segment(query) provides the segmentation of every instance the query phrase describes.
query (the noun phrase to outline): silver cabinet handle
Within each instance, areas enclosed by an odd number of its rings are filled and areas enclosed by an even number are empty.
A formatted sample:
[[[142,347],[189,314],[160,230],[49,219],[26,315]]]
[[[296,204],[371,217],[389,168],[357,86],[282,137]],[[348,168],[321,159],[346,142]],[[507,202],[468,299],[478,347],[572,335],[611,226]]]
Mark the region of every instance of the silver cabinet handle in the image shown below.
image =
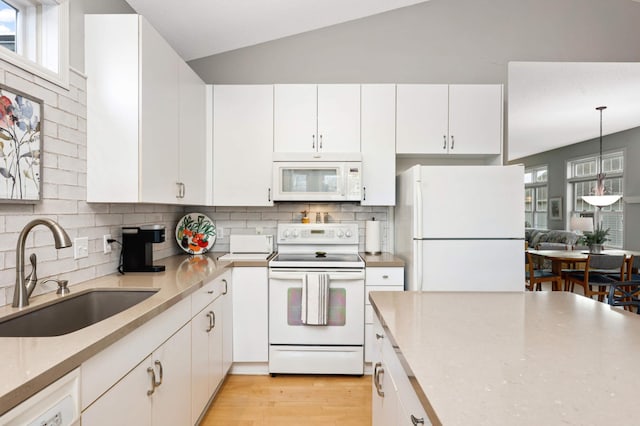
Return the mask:
[[[384,370],[382,366],[382,363],[379,362],[375,364],[374,371],[374,385],[376,389],[376,391],[379,396],[384,398],[384,393],[382,389],[382,385],[380,382],[380,374],[384,374]]]
[[[214,290],[210,290],[206,292],[209,294],[213,294],[214,292]]]
[[[227,294],[228,290],[228,283],[226,279],[222,279],[222,281],[224,284],[224,290],[222,294],[225,295]]]
[[[447,139],[446,135],[443,135],[443,145],[442,149],[446,149],[447,143]]]
[[[176,182],[177,189],[177,193],[176,198],[181,198],[181,184],[180,182]]]
[[[384,338],[384,335],[377,333],[375,333],[376,340],[377,339],[379,340]]]
[[[211,331],[213,328],[213,326],[212,321],[213,323],[212,316],[213,312],[211,311],[206,314],[206,315],[209,320],[208,328],[206,330],[207,333]]]
[[[178,193],[176,196],[176,198],[184,198],[186,190],[185,184],[181,182],[176,182],[177,187],[178,189]]]
[[[383,275],[382,277],[383,279],[387,279],[390,277],[387,275]]]
[[[149,396],[153,394],[155,390],[156,384],[155,370],[151,367],[147,367],[147,372],[151,374],[151,389],[147,391],[147,395]]]
[[[322,134],[320,134],[319,139],[319,149],[322,149],[323,147],[323,142],[322,144],[323,138]]]
[[[363,201],[366,201],[366,187],[363,187]]]
[[[163,367],[160,361],[158,360],[157,359],[154,363],[154,365],[158,367],[159,371],[159,380],[155,385],[156,387],[161,385],[163,380]]]
[[[215,312],[211,311],[210,310],[211,316],[211,327],[212,329],[215,328],[216,323],[216,319]]]
[[[268,188],[268,202],[271,202],[271,188]]]
[[[424,424],[424,418],[416,418],[413,414],[409,417],[411,418],[412,425]]]
[[[451,149],[453,150],[454,148],[455,140],[453,135],[451,135]]]
[[[315,135],[312,135],[312,147],[315,151],[316,146],[315,148]]]

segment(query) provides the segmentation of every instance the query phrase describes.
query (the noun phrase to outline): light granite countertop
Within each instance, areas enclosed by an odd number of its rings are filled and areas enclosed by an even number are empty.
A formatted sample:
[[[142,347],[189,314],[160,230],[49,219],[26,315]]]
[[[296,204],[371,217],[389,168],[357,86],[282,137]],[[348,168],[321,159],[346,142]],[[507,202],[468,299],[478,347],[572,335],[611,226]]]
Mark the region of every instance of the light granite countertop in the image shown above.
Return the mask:
[[[166,265],[166,271],[155,273],[129,273],[125,275],[113,274],[92,280],[70,287],[72,294],[91,288],[156,288],[160,289],[156,294],[129,309],[93,325],[69,334],[53,337],[27,338],[0,337],[0,415],[77,367],[83,362],[146,322],[188,296],[203,285],[221,274],[230,266],[267,266],[266,262],[234,263],[216,260],[223,253],[211,253],[203,256],[195,256],[179,255],[159,260],[155,263]],[[54,292],[31,298],[30,308],[64,296],[57,296]],[[8,305],[0,308],[0,318],[14,313],[19,310]]]
[[[376,254],[359,253],[365,262],[366,267],[403,267],[405,263],[402,259],[390,253],[382,252],[384,253]]]
[[[433,423],[449,425],[527,425],[556,424],[579,425],[631,424],[638,397],[638,355],[640,351],[640,316],[572,293],[560,292],[478,293],[371,292],[370,298],[372,305],[398,352],[404,368]]]

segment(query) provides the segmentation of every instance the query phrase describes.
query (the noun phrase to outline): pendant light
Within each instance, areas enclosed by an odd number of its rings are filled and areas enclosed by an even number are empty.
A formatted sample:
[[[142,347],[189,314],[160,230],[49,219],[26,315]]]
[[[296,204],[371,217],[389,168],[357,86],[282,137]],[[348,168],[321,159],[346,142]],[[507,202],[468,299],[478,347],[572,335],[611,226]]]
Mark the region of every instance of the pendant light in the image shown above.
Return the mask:
[[[607,195],[604,181],[605,179],[605,174],[603,170],[602,141],[602,111],[608,107],[604,106],[600,106],[595,108],[600,112],[600,127],[599,150],[599,172],[597,176],[597,181],[595,190],[593,195],[583,196],[583,200],[589,204],[600,208],[606,206],[613,204],[621,198],[621,195]]]

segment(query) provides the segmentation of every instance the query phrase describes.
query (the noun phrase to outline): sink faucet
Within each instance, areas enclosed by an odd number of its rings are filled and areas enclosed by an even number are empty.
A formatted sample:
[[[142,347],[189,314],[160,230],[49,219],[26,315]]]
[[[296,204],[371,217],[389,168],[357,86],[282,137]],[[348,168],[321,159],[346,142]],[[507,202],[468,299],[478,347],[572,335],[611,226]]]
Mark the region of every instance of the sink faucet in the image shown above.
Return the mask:
[[[72,245],[71,241],[68,235],[58,223],[48,218],[39,218],[31,221],[25,225],[18,238],[16,253],[16,279],[12,306],[21,308],[29,305],[29,298],[33,292],[37,283],[36,268],[36,254],[31,254],[30,259],[32,267],[31,273],[25,278],[24,263],[26,238],[31,229],[38,225],[45,225],[50,229],[53,235],[56,249],[68,247]]]

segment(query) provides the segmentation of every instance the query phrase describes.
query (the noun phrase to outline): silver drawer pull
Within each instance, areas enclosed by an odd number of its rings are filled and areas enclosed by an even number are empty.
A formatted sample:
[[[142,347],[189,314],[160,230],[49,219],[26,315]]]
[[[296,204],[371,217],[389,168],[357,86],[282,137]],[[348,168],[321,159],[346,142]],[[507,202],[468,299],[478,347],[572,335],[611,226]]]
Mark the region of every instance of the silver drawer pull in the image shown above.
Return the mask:
[[[147,391],[147,395],[149,396],[153,394],[155,390],[156,385],[156,381],[155,372],[154,368],[150,367],[148,367],[147,370],[148,373],[151,373],[151,389]]]
[[[213,294],[214,292],[214,290],[210,290],[206,292],[209,294]]]
[[[382,389],[382,385],[380,381],[380,375],[385,373],[384,372],[384,368],[382,367],[382,363],[379,362],[375,364],[374,369],[374,384],[376,391],[379,396],[384,398],[384,392]]]
[[[424,424],[425,423],[423,418],[417,418],[412,414],[410,418],[411,418],[412,425]]]
[[[383,339],[384,337],[384,335],[377,333],[375,333],[376,340],[377,339]]]
[[[383,279],[387,279],[390,277],[387,275],[383,275],[382,277]]]

